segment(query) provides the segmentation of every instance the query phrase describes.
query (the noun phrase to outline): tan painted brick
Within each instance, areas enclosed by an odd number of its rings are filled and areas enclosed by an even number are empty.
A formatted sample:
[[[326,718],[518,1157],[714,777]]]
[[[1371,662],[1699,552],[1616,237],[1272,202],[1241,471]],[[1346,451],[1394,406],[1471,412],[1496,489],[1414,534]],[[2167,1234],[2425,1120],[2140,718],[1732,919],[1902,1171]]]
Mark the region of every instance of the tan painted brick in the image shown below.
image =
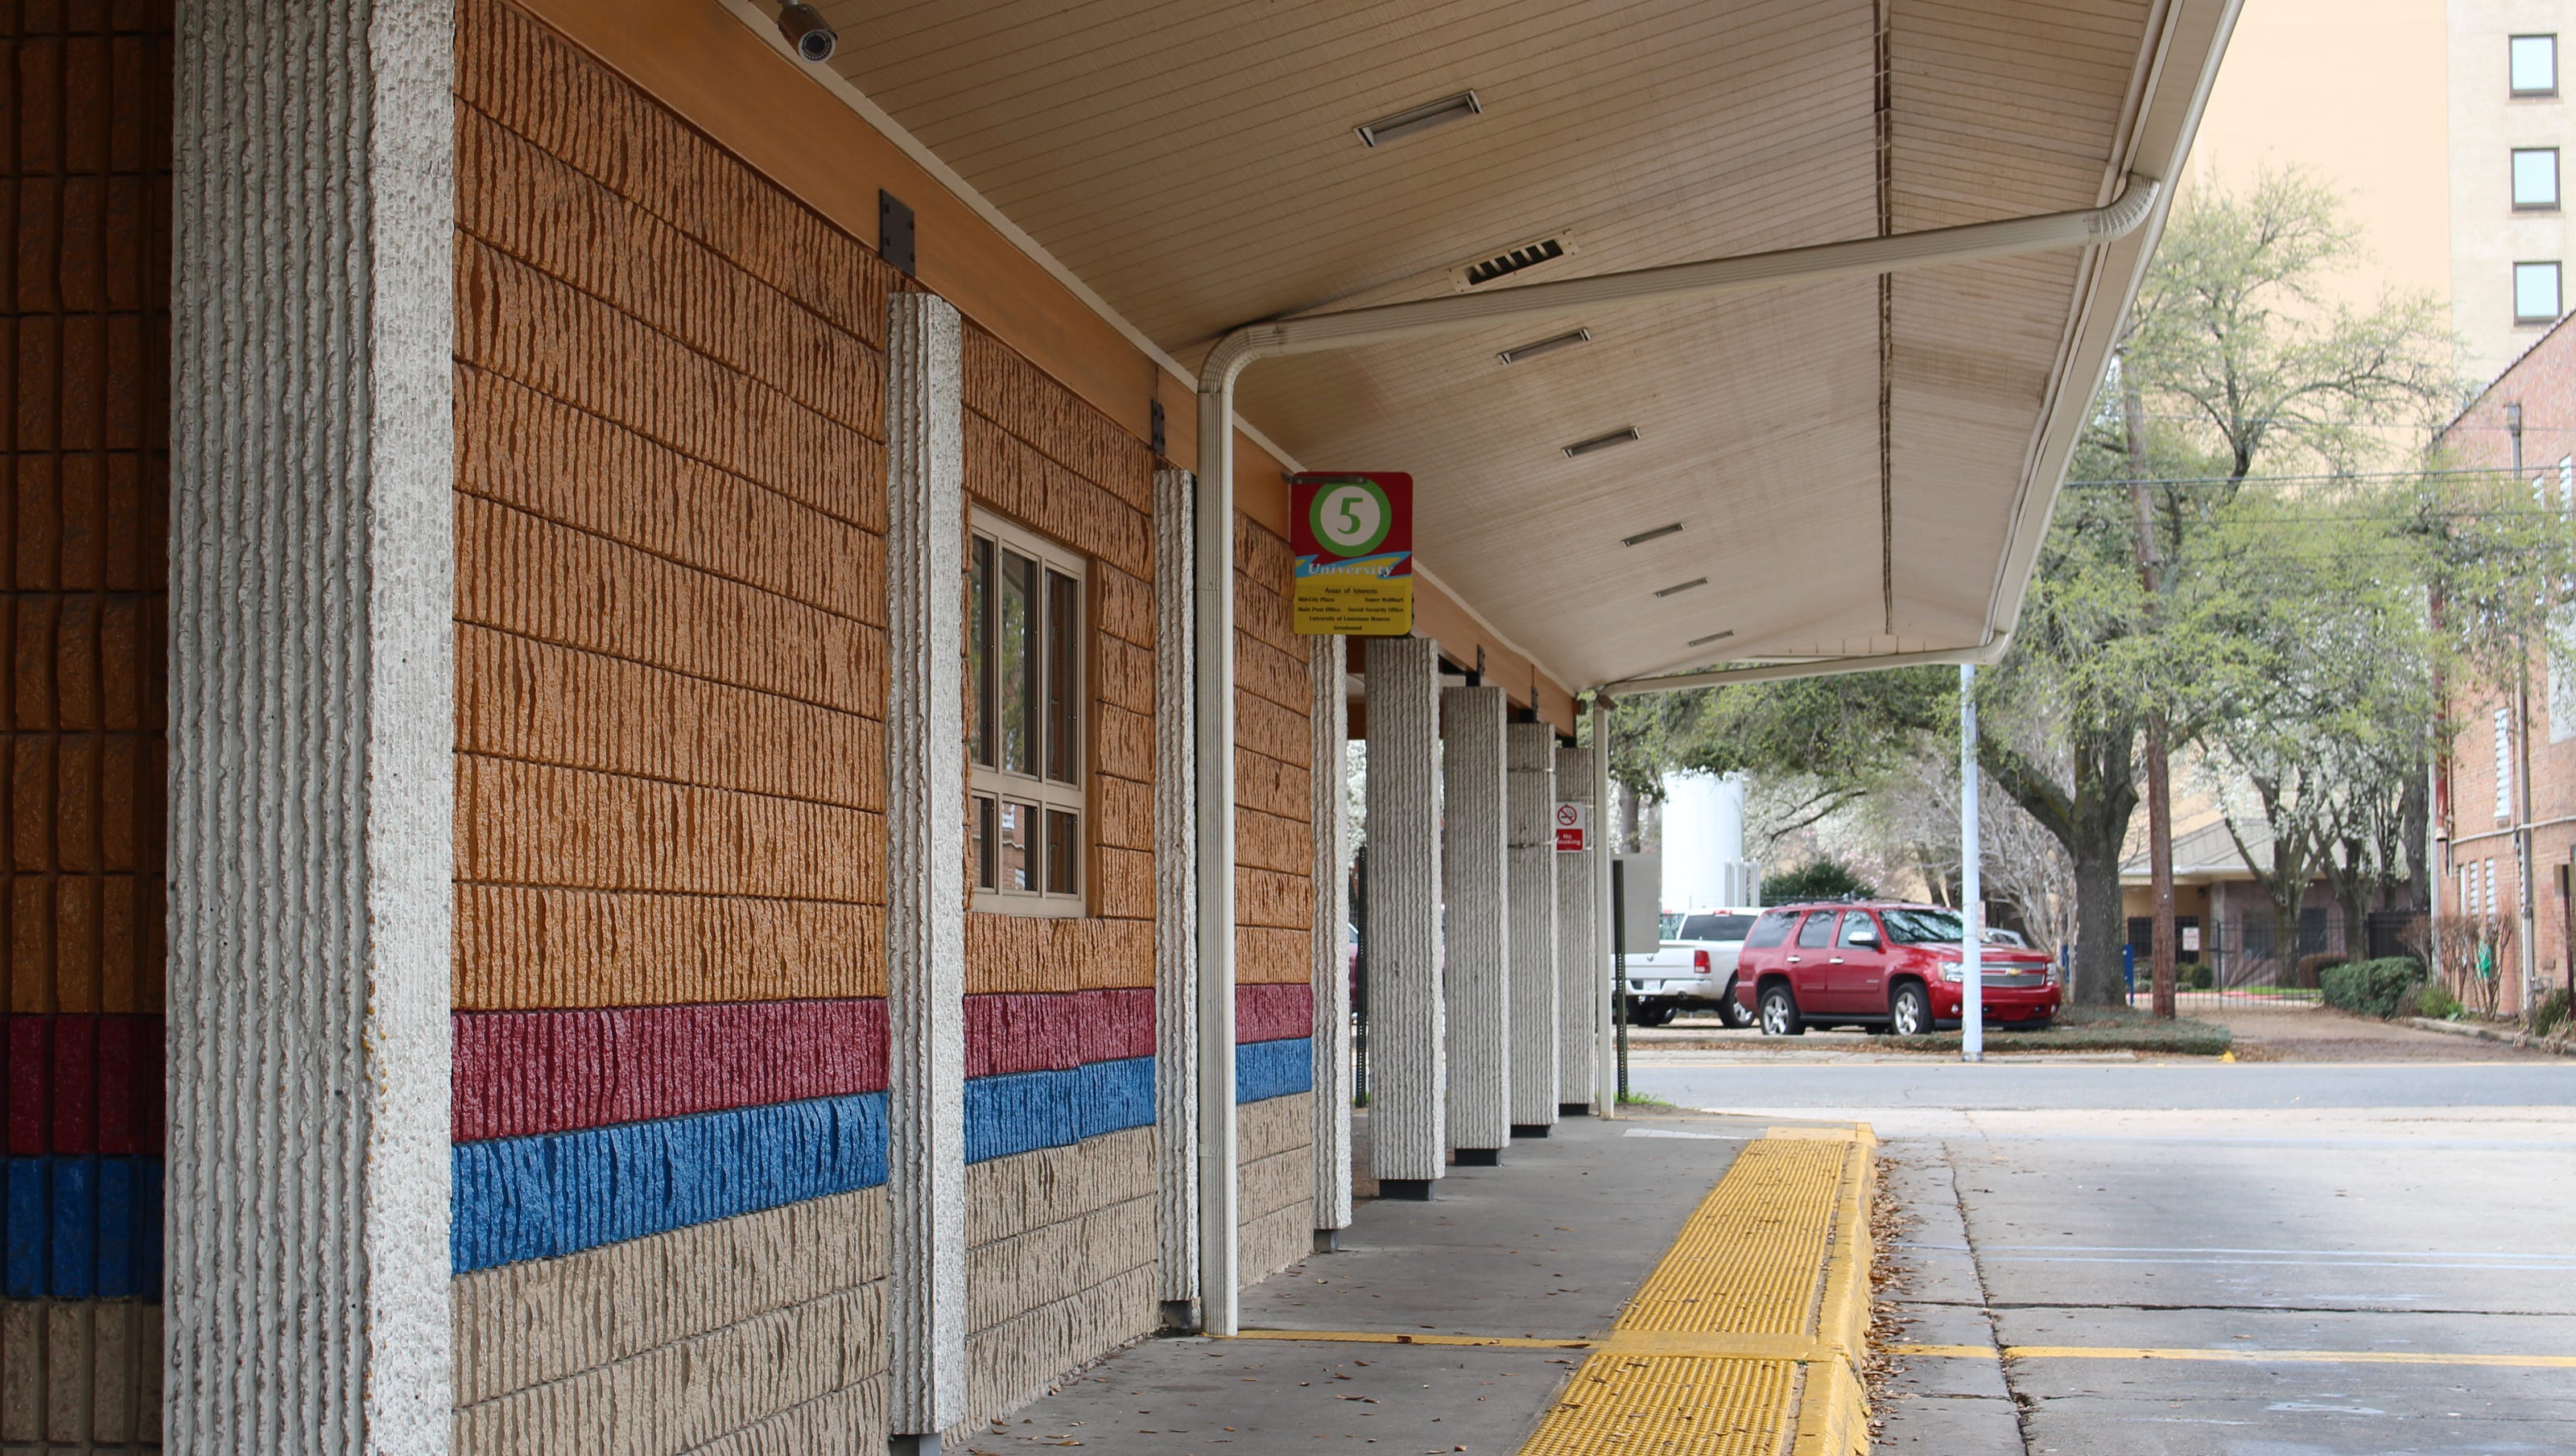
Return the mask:
[[[462,752],[882,811],[883,727],[873,719],[588,652],[465,625],[456,634],[458,749]]]
[[[970,1335],[1001,1325],[1032,1310],[1073,1297],[1135,1269],[1153,1265],[1158,1258],[1155,1200],[1148,1194],[969,1249],[966,1260]]]
[[[1155,1191],[1156,1134],[1153,1128],[1134,1128],[1091,1138],[1070,1147],[1044,1149],[976,1163],[967,1169],[966,1235],[969,1248],[986,1246],[1140,1199],[1150,1200]]]
[[[1311,1211],[1313,1192],[1311,1149],[1302,1144],[1261,1159],[1243,1161],[1239,1166],[1239,1222],[1246,1222],[1287,1207]]]
[[[878,907],[821,902],[460,885],[456,904],[454,997],[457,1008],[485,1010],[679,1004],[807,998],[873,997],[885,995],[883,915]]]
[[[458,620],[882,719],[886,653],[883,631],[475,498],[458,497]]]
[[[798,500],[705,464],[486,371],[462,367],[456,372],[457,408],[465,426],[458,453],[458,490],[847,618],[882,627],[886,614],[881,476],[847,483],[828,507]]]
[[[1310,1146],[1312,1138],[1312,1093],[1298,1093],[1244,1105],[1238,1108],[1238,1165],[1242,1168],[1283,1153]]]
[[[697,1448],[690,1456],[878,1456],[888,1448],[887,1376],[872,1376],[856,1385],[798,1405]]]
[[[1153,1332],[1159,1325],[1155,1270],[1148,1265],[1055,1304],[1041,1307],[968,1340],[967,1418],[954,1428],[961,1448],[982,1422],[1045,1393],[1065,1372]]]
[[[1238,1234],[1238,1275],[1241,1286],[1249,1287],[1307,1258],[1312,1250],[1312,1202],[1310,1193],[1299,1201],[1264,1215],[1241,1222]]]
[[[478,1271],[452,1281],[456,1400],[460,1406],[476,1406],[606,1368],[768,1316],[867,1289],[886,1278],[888,1254],[887,1195],[880,1187],[804,1202],[555,1258]]]

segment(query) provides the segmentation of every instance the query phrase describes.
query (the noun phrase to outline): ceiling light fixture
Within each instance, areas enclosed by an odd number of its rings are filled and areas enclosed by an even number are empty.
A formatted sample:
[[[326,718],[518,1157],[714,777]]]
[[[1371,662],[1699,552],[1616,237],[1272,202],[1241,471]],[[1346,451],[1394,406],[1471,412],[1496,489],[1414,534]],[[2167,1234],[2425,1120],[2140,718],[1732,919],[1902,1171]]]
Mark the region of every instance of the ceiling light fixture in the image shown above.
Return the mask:
[[[1470,90],[1414,107],[1355,127],[1355,132],[1366,145],[1372,148],[1480,114],[1481,104],[1475,92]]]
[[[1499,351],[1497,356],[1501,363],[1508,365],[1543,354],[1590,341],[1592,337],[1590,330],[1586,327]]]
[[[1707,585],[1709,578],[1701,577],[1663,588],[1652,593],[1656,598],[1665,598],[1688,590]]]
[[[1667,536],[1678,533],[1684,529],[1681,523],[1675,522],[1623,538],[1623,545],[1632,547]]]
[[[1732,637],[1736,634],[1732,628],[1709,635],[1693,639],[1686,645],[1692,648],[1700,647]]]
[[[1620,445],[1633,442],[1640,438],[1638,430],[1631,426],[1580,441],[1561,447],[1566,458],[1576,458]]]

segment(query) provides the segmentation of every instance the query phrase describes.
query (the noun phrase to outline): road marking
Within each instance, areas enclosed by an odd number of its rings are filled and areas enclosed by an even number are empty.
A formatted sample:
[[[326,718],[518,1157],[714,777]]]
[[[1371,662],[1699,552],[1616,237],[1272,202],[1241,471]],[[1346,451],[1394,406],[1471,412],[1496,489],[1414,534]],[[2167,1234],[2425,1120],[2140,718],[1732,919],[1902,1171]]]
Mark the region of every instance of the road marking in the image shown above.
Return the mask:
[[[2443,1258],[2480,1260],[2523,1259],[2576,1262],[2576,1255],[2518,1251],[2487,1253],[2453,1250],[2429,1251],[2384,1251],[2165,1246],[1992,1245],[1975,1247],[1900,1240],[1895,1247],[1948,1252],[2006,1252],[2112,1254],[2173,1253],[2203,1255],[2323,1257],[2374,1259]]]
[[[2576,1355],[2490,1354],[2406,1351],[2339,1351],[2149,1347],[2028,1346],[1993,1347],[1962,1345],[1899,1344],[1886,1347],[1889,1355],[1925,1358],[1962,1358],[2023,1360],[2050,1359],[2155,1360],[2231,1363],[2312,1363],[2576,1369]]]

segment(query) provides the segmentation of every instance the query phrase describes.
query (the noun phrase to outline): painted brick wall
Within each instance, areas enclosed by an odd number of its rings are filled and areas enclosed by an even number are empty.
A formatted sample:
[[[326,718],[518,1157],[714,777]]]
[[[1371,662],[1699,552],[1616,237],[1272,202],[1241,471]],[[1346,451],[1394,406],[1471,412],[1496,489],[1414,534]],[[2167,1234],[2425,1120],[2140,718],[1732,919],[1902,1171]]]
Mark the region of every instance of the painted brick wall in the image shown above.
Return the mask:
[[[885,1217],[883,333],[890,268],[602,66],[502,0],[464,0],[459,23],[457,334],[458,737],[454,1300],[460,1452],[883,1449]]]
[[[8,373],[6,563],[13,668],[7,682],[9,894],[0,900],[10,970],[6,1033],[6,1303],[0,1303],[0,1450],[135,1450],[159,1447],[166,579],[171,18],[167,0],[0,5],[1,231],[13,239],[0,367]]]

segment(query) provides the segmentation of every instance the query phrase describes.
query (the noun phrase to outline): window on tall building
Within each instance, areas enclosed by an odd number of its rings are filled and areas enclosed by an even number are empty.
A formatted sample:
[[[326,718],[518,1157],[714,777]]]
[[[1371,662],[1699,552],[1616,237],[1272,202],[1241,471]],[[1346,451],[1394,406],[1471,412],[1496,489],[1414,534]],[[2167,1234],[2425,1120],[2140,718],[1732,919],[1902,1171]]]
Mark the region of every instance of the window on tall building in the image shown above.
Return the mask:
[[[2555,261],[2540,262],[2517,262],[2513,268],[2514,311],[2516,324],[2544,324],[2554,322],[2561,313],[2561,264]]]
[[[1078,916],[1084,909],[1084,767],[1085,563],[1080,556],[1023,530],[979,515],[973,524],[969,550],[968,671],[968,743],[972,781],[967,824],[975,908],[1028,915]]]
[[[2513,35],[2509,40],[2510,89],[2512,95],[2525,97],[2554,96],[2558,89],[2556,69],[2556,38],[2554,34]]]
[[[2560,205],[2559,148],[2516,148],[2511,151],[2511,189],[2513,209],[2524,211],[2556,211]]]

